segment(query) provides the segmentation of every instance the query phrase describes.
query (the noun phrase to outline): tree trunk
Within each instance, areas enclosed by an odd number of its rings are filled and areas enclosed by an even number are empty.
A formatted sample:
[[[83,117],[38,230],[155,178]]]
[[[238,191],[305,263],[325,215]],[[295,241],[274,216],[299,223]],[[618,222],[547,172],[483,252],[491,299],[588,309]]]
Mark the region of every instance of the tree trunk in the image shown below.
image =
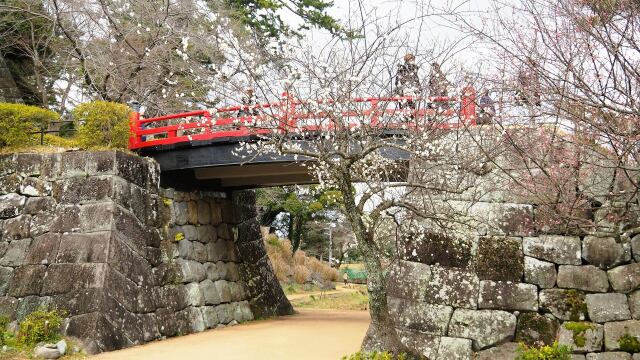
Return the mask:
[[[371,320],[370,326],[362,345],[363,351],[387,351],[397,355],[401,353],[407,354],[410,359],[423,359],[423,356],[408,348],[402,343],[390,315],[386,292],[386,282],[385,277],[380,259],[381,255],[376,247],[374,234],[368,231],[363,221],[363,215],[357,209],[349,172],[344,170],[340,186],[345,206],[345,214],[349,220],[359,247],[362,251],[364,263],[367,274],[367,285],[369,296],[369,309]]]

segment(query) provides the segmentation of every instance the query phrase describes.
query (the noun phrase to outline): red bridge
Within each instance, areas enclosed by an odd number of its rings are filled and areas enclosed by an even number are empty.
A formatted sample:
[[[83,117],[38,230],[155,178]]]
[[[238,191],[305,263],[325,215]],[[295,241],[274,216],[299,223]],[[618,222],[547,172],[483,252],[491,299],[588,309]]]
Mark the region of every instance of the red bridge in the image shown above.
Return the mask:
[[[332,130],[332,126],[323,120],[337,116],[309,109],[322,101],[313,103],[284,96],[281,101],[250,106],[235,106],[216,109],[213,113],[207,110],[201,110],[144,119],[136,111],[131,115],[131,135],[129,143],[130,149],[155,158],[160,164],[164,182],[175,187],[188,187],[195,182],[201,188],[208,184],[212,188],[219,189],[300,183],[307,183],[312,181],[306,169],[298,164],[291,156],[257,156],[248,161],[234,154],[233,149],[242,141],[248,141],[277,132],[284,133],[314,133]],[[476,124],[476,91],[471,87],[465,87],[462,96],[420,98],[416,97],[377,97],[353,99],[347,103],[350,109],[338,113],[342,121],[348,121],[351,126],[366,124],[384,131],[390,131],[415,127],[419,122],[402,120],[436,117],[449,121],[439,121],[431,126],[442,128],[454,128]],[[399,160],[406,160],[406,154],[392,154]],[[415,109],[408,108],[409,101],[417,105]],[[328,100],[324,105],[336,103]]]

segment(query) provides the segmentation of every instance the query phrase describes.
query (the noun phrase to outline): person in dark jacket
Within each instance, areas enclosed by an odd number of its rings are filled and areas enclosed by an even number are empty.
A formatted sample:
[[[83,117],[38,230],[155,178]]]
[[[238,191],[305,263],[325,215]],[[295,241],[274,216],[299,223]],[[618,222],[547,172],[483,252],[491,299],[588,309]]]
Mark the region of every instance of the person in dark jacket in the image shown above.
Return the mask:
[[[398,67],[395,81],[396,91],[399,96],[416,97],[420,95],[421,91],[421,87],[418,72],[418,67],[415,62],[415,56],[408,52],[404,57],[404,64],[398,64]],[[412,99],[400,103],[400,108],[416,109],[416,100]]]
[[[477,124],[491,124],[493,118],[495,114],[495,107],[494,102],[490,96],[488,90],[483,90],[480,97],[478,101],[478,105],[479,109],[478,114]]]
[[[242,98],[241,102],[243,106],[251,107],[256,105],[256,101],[253,88],[247,88],[244,90],[245,94]],[[258,115],[258,110],[255,108],[244,108],[238,111],[237,117],[249,116],[253,116]]]

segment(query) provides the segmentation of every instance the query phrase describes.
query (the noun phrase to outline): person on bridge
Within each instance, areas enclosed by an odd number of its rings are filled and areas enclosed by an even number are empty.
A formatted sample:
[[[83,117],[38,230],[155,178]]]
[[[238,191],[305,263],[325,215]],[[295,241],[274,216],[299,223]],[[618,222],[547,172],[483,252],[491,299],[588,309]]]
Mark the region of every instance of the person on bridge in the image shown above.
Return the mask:
[[[493,118],[495,114],[495,107],[494,102],[490,96],[488,90],[483,90],[479,99],[478,104],[479,109],[478,114],[477,124],[481,125],[482,124],[491,124]]]
[[[418,74],[418,67],[415,62],[415,56],[408,52],[404,57],[404,64],[398,64],[395,82],[396,89],[398,96],[416,97],[420,95],[421,91],[421,86]],[[400,103],[400,108],[416,109],[416,102],[413,98]]]
[[[241,101],[243,108],[238,111],[237,117],[254,116],[258,115],[258,110],[254,106],[256,105],[256,101],[253,88],[247,88],[244,90],[245,94],[242,98]]]
[[[449,83],[446,76],[443,72],[439,63],[433,62],[431,65],[431,70],[429,76],[428,86],[429,92],[429,96],[434,97],[448,97],[448,91]],[[448,108],[450,104],[446,103],[440,102],[442,105],[438,106],[434,106],[431,104],[429,104],[429,108],[433,108],[437,107]]]

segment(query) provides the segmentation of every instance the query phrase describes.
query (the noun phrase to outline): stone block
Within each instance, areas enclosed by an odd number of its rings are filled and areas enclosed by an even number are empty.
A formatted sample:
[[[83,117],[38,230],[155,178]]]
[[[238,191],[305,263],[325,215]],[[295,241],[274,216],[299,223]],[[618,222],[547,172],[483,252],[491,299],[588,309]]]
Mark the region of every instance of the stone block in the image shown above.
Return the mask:
[[[633,257],[636,262],[640,262],[640,234],[636,235],[637,236],[632,237],[630,244],[632,249],[632,253]]]
[[[546,289],[539,292],[539,305],[541,309],[552,314],[556,317],[562,320],[580,321],[586,319],[587,311],[584,292],[573,289],[569,290],[559,289]]]
[[[261,239],[260,241],[244,242],[238,242],[237,245],[238,251],[244,262],[255,263],[266,257],[267,255],[264,244]],[[209,261],[229,261],[229,256],[228,252],[227,241],[223,240],[219,238],[216,242],[207,244],[208,255]]]
[[[640,290],[628,294],[628,303],[630,311],[631,314],[633,319],[640,319]]]
[[[207,277],[207,279],[214,281],[224,278],[221,274],[220,268],[217,264],[212,262],[209,262],[204,264]],[[222,265],[222,268],[226,269],[225,265],[222,261],[217,263]]]
[[[187,221],[189,224],[196,225],[198,224],[198,206],[196,201],[191,200],[187,202]]]
[[[43,307],[48,308],[51,304],[51,297],[46,296],[42,297],[35,295],[31,295],[23,298],[18,301],[18,305],[16,309],[16,319],[19,323],[26,318],[26,316],[39,309]]]
[[[214,226],[210,225],[202,225],[197,227],[197,237],[198,241],[205,244],[216,241],[217,239],[217,234],[216,229]]]
[[[233,320],[233,307],[229,304],[222,304],[215,307],[215,311],[216,311],[218,317],[219,323],[223,324],[227,324]]]
[[[631,252],[629,246],[616,242],[615,238],[611,237],[604,237],[586,236],[582,243],[582,256],[584,260],[590,264],[603,269],[609,269],[623,263],[631,261]]]
[[[192,260],[178,259],[177,258],[176,263],[179,267],[180,271],[180,276],[183,283],[195,282],[199,282],[205,279],[206,275],[204,266],[198,262]]]
[[[449,236],[444,234],[426,232],[419,234],[408,234],[402,238],[400,251],[404,260],[431,265],[437,264],[442,266],[463,268],[468,266],[471,258],[471,251],[472,245],[470,241],[466,239]]]
[[[581,265],[581,242],[579,237],[569,236],[562,236],[544,235],[537,237],[525,237],[523,240],[523,250],[525,255],[552,262],[558,264],[577,265]]]
[[[557,273],[556,272],[555,264],[548,262],[539,260],[535,258],[526,256],[524,259],[524,280],[528,283],[537,285],[541,288],[551,288],[555,285]]]
[[[215,287],[220,297],[221,302],[226,303],[227,303],[232,301],[231,290],[229,284],[226,280],[217,280],[219,281],[214,282]]]
[[[603,345],[604,327],[600,324],[585,322],[566,322],[559,328],[558,337],[558,344],[569,346],[574,353],[585,353],[589,352],[600,351]]]
[[[537,313],[521,313],[518,317],[515,340],[518,342],[522,342],[530,346],[536,345],[537,346],[541,343],[547,345],[552,345],[556,338],[556,334],[559,326],[559,321],[550,315],[541,315]]]
[[[0,296],[4,297],[7,293],[10,283],[11,280],[13,276],[13,268],[7,267],[0,267]],[[0,307],[0,313],[2,313],[1,310],[2,310]]]
[[[111,239],[109,249],[109,262],[112,268],[118,271],[138,285],[143,286],[149,286],[153,284],[152,268],[145,258],[133,250],[125,243],[116,239]]]
[[[410,349],[414,350],[426,359],[434,359],[437,355],[437,349],[439,348],[440,338],[438,335],[426,334],[409,330],[402,329],[398,329],[398,334],[403,345]]]
[[[521,281],[524,267],[522,247],[522,243],[520,238],[499,237],[484,237],[479,239],[477,251],[476,266],[476,272],[480,280],[508,281],[517,282]]]
[[[423,298],[427,290],[431,276],[431,270],[429,266],[418,262],[413,262],[398,260],[392,264],[388,272],[387,287],[387,292],[388,296],[399,298],[419,300]]]
[[[206,279],[200,283],[200,287],[204,297],[205,304],[210,305],[216,305],[222,302],[220,294],[218,290],[213,281]]]
[[[481,351],[477,352],[474,360],[515,360],[518,353],[519,347],[517,343],[509,342]]]
[[[585,360],[630,360],[632,359],[631,354],[623,352],[605,352],[601,353],[592,353],[586,354]]]
[[[144,254],[144,251],[149,241],[152,231],[142,224],[129,212],[117,206],[114,210],[113,221],[114,229],[116,234],[116,238],[122,241],[139,254]]]
[[[480,219],[478,222],[487,226],[487,233],[490,235],[527,236],[531,234],[533,225],[533,209],[531,205],[523,204],[493,203],[481,202],[475,202],[468,210],[470,218]]]
[[[29,238],[30,236],[30,226],[31,216],[27,215],[20,215],[20,216],[5,220],[3,223],[2,232],[2,237],[4,241],[8,241]]]
[[[472,341],[468,339],[458,338],[445,337],[441,337],[437,353],[438,354],[437,360],[469,360],[473,358]]]
[[[226,271],[223,277],[225,279],[228,281],[235,282],[240,280],[240,273],[238,267],[236,263],[230,263],[232,262],[224,264],[226,265]]]
[[[439,305],[433,305],[419,302],[396,298],[389,298],[388,303],[389,303],[390,313],[395,323],[395,327],[436,335],[446,335],[449,321],[453,312],[453,308],[449,306]]]
[[[93,176],[89,177],[77,177],[56,181],[53,186],[52,193],[55,200],[60,203],[67,204],[77,204],[82,202],[104,200],[108,198],[112,195],[113,185],[113,178],[108,176]]]
[[[155,304],[154,306],[159,310],[155,312],[157,312],[162,308],[170,309],[172,313],[183,309],[187,307],[186,298],[186,293],[183,285],[166,285],[164,286],[154,288],[154,295],[152,299],[154,300]]]
[[[50,264],[55,262],[60,241],[60,234],[54,233],[48,233],[34,238],[25,254],[24,264],[34,265],[35,264]]]
[[[201,288],[198,283],[190,283],[185,286],[187,296],[186,301],[188,306],[203,306],[205,303],[205,299]]]
[[[107,261],[108,250],[111,237],[111,232],[97,232],[95,233],[66,233],[62,235],[59,248],[56,259],[57,263],[103,263]]]
[[[238,320],[241,322],[244,321],[249,321],[254,320],[253,314],[252,312],[248,301],[242,301],[237,303],[237,308],[235,313],[240,312],[242,320]]]
[[[8,317],[12,320],[15,320],[16,316],[16,312],[18,304],[19,301],[16,298],[4,296],[0,296],[0,313]]]
[[[216,307],[210,306],[205,306],[200,308],[202,312],[202,315],[205,327],[208,329],[216,327],[219,323],[219,322],[215,308]]]
[[[231,201],[233,205],[233,215],[234,222],[239,223],[243,222],[249,219],[257,217],[257,210],[255,206],[256,200],[256,196],[255,191],[251,190],[243,190],[241,191],[236,191],[232,193]]]
[[[160,308],[155,313],[159,331],[162,336],[175,336],[178,332],[178,323],[177,318],[175,312],[170,309],[164,308]]]
[[[177,242],[177,248],[180,259],[181,258],[189,260],[195,260],[193,242],[189,240],[185,239],[184,239]]]
[[[228,282],[230,290],[231,301],[240,301],[245,300],[246,294],[246,292],[242,283],[230,282]]]
[[[211,212],[209,202],[205,200],[197,200],[197,205],[198,223],[201,224],[205,225],[210,223],[211,221]]]
[[[50,231],[52,222],[53,222],[56,216],[51,213],[40,213],[30,217],[30,227],[29,231],[30,233],[30,237],[37,237]]]
[[[640,263],[635,263],[627,265],[619,266],[615,268],[608,271],[607,274],[612,287],[616,292],[620,292],[627,293],[632,291],[640,287]]]
[[[221,223],[223,218],[222,215],[222,210],[220,205],[215,200],[211,200],[209,203],[210,205],[211,221],[210,223],[215,226],[216,226]]]
[[[477,309],[477,301],[479,289],[479,281],[474,271],[460,269],[431,266],[431,278],[425,294],[424,301],[434,304],[445,305],[470,309]]]
[[[0,177],[0,194],[4,195],[5,194],[17,193],[20,185],[22,181],[22,177],[16,174],[11,174],[9,175],[5,175]]]
[[[529,284],[508,282],[480,281],[480,289],[478,303],[479,309],[494,309],[518,311],[538,311],[538,295],[536,286]]]
[[[27,202],[27,198],[23,196],[16,194],[13,193],[9,194],[0,196],[0,218],[5,219],[11,218],[17,216],[21,213],[25,203]]]
[[[10,242],[7,249],[2,257],[0,257],[0,266],[14,267],[23,265],[25,259],[26,253],[31,243],[31,239],[23,239],[21,240],[14,240]]]
[[[31,197],[26,200],[24,208],[24,213],[33,215],[37,214],[46,213],[52,213],[55,209],[56,204],[55,200],[51,197]]]
[[[449,326],[448,336],[455,337],[467,338],[472,340],[474,350],[479,350],[511,340],[514,336],[516,327],[516,319],[515,315],[504,311],[494,310],[478,310],[456,309],[453,314]]]
[[[160,333],[158,329],[158,325],[156,316],[153,312],[149,314],[144,314],[138,315],[143,331],[142,335],[144,342],[149,342],[160,338]]]
[[[115,153],[116,157],[116,162],[115,166],[116,174],[142,188],[157,188],[158,177],[159,173],[157,165],[145,158],[139,156],[118,151]]]
[[[16,153],[14,160],[14,166],[16,173],[20,174],[24,176],[36,176],[43,175],[43,168],[51,165],[45,161],[46,157],[42,154],[32,153]]]
[[[586,294],[586,301],[589,317],[592,321],[600,323],[623,320],[629,320],[631,316],[627,300],[627,296],[623,294],[613,293],[606,294]]]
[[[90,313],[101,311],[104,309],[103,303],[104,293],[104,289],[100,288],[88,289],[76,290],[66,293],[52,296],[52,304],[59,309],[63,309],[69,313],[69,316],[73,316]]]
[[[40,294],[43,285],[43,281],[47,268],[43,265],[26,265],[15,269],[8,290],[8,295],[12,297],[19,298],[31,295],[36,295]]]
[[[194,241],[193,244],[193,259],[201,263],[206,263],[208,260],[208,252],[206,246],[200,242]]]
[[[56,207],[54,214],[52,222],[50,224],[49,232],[56,232],[60,233],[67,232],[75,232],[79,231],[80,223],[80,207],[75,205],[66,206],[60,205]]]
[[[18,188],[18,192],[23,195],[34,197],[38,197],[47,196],[51,194],[51,183],[37,178],[32,177],[28,177],[23,179]]]
[[[43,280],[42,295],[52,295],[66,293],[75,290],[103,287],[107,264],[95,264],[53,264],[48,267],[46,275]]]
[[[193,307],[189,307],[186,309],[189,322],[191,329],[191,333],[203,332],[206,328],[203,317],[202,313],[199,308]]]
[[[175,223],[178,225],[183,225],[187,224],[188,220],[187,209],[187,203],[185,202],[177,202],[177,199],[173,204],[172,211],[173,215],[173,219],[175,219]]]
[[[640,339],[640,321],[636,320],[626,320],[628,321],[610,322],[604,324],[604,337],[605,349],[608,351],[615,351],[620,350],[620,345],[619,341],[623,336],[627,335],[635,337]]]
[[[230,225],[225,223],[222,223],[217,226],[217,231],[218,237],[223,239],[226,240],[233,241],[232,234],[232,230]],[[261,234],[259,228],[259,223],[255,220],[250,222],[257,224],[258,224],[258,237],[256,237],[256,240],[261,241],[262,239]],[[247,233],[245,233],[246,237]]]
[[[609,284],[606,272],[592,265],[579,266],[565,265],[561,265],[559,268],[557,278],[557,286],[561,288],[570,288],[593,292],[607,292],[609,288]]]

